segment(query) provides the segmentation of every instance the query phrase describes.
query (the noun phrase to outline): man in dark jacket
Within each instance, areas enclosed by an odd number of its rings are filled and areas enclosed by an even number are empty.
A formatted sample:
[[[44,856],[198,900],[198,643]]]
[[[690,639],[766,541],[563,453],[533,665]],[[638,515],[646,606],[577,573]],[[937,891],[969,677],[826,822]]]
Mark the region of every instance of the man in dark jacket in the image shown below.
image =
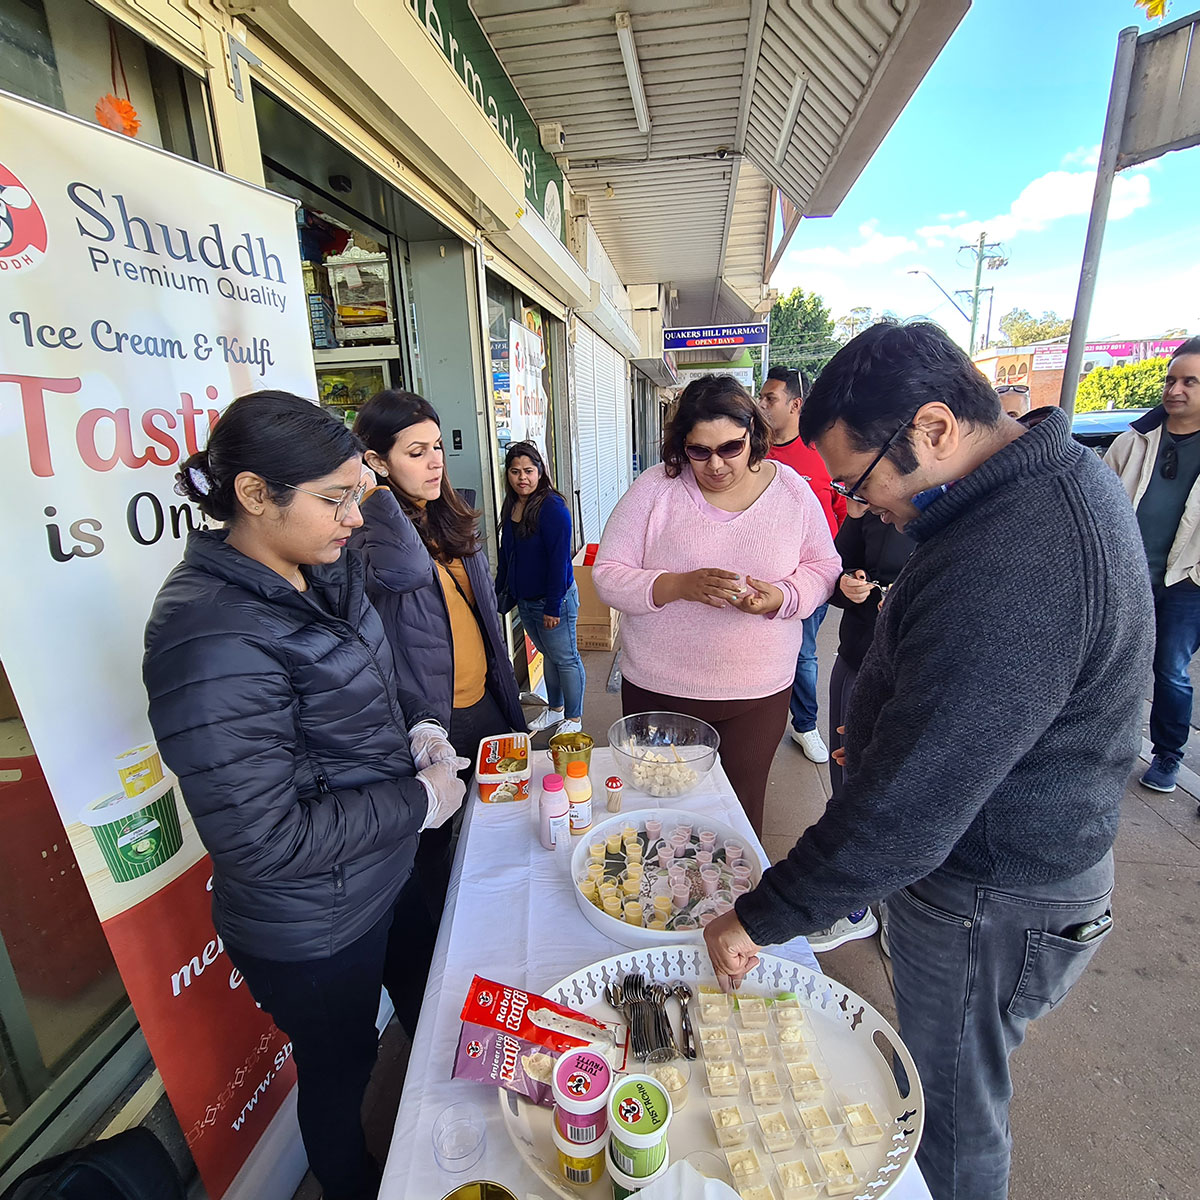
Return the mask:
[[[896,1000],[902,1034],[918,1066],[926,1097],[926,1122],[918,1160],[935,1200],[1003,1200],[1009,1173],[1010,1058],[1032,1020],[1056,1007],[1086,966],[1107,929],[1119,804],[1138,743],[1143,686],[1151,655],[1152,606],[1136,522],[1118,483],[1094,456],[1071,439],[1069,421],[1059,410],[1042,409],[1017,422],[1003,415],[995,393],[959,347],[934,325],[874,325],[840,351],[821,375],[802,411],[802,435],[816,444],[842,491],[906,532],[918,546],[886,599],[851,699],[847,725],[844,786],[788,855],[705,932],[715,969],[736,980],[754,963],[757,949],[822,927],[873,900],[887,897]]]

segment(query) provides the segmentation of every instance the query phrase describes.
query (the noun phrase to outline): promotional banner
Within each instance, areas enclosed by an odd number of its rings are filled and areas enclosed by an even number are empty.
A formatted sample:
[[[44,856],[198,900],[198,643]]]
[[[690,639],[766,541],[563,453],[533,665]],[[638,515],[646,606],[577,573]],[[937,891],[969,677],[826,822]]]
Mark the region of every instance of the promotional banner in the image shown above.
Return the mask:
[[[207,522],[172,489],[179,462],[203,444],[220,411],[238,395],[265,387],[316,395],[292,202],[126,138],[0,93],[0,505],[7,517],[8,584],[0,601],[0,656],[135,1011],[210,1197],[222,1197],[295,1081],[290,1045],[255,1004],[210,923],[210,868],[179,789],[153,745],[140,673],[144,626],[158,587],[181,556],[187,532]]]
[[[526,310],[526,323],[509,320],[509,417],[510,441],[529,441],[534,443],[545,458],[547,454],[546,434],[548,399],[543,383],[543,372],[546,362],[542,338],[539,329],[531,328],[535,315]]]

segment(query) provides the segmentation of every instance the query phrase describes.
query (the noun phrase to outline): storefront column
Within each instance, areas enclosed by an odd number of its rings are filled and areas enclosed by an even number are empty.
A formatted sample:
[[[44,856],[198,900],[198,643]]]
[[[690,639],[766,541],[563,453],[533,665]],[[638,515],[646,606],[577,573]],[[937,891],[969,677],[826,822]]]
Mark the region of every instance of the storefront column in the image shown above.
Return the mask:
[[[240,59],[238,67],[242,84],[242,100],[238,98],[230,79],[229,40],[226,31],[206,21],[202,21],[205,56],[211,65],[208,73],[210,98],[220,170],[252,183],[263,185],[264,179],[261,151],[251,94],[251,65],[246,59]]]
[[[492,542],[496,519],[493,485],[485,466],[490,458],[490,442],[483,403],[484,385],[482,354],[483,336],[478,309],[478,291],[474,247],[454,239],[408,243],[410,278],[423,379],[426,395],[441,417],[447,472],[455,488],[475,491],[475,505],[482,510],[481,525],[486,543]]]

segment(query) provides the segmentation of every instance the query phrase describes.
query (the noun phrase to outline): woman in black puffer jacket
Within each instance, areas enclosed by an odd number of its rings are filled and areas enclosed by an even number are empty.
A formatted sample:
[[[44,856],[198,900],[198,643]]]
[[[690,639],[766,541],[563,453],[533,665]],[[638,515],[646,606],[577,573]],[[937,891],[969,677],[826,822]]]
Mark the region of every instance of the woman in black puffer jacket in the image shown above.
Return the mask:
[[[207,448],[183,464],[178,490],[227,529],[195,531],[157,597],[147,629],[143,674],[149,698],[149,715],[163,760],[179,777],[184,798],[213,863],[213,919],[226,949],[260,1005],[292,1040],[299,1081],[298,1116],[310,1163],[329,1200],[364,1200],[375,1195],[377,1171],[367,1156],[360,1120],[361,1101],[377,1052],[375,1020],[381,986],[386,986],[410,1035],[415,1027],[435,934],[411,876],[418,831],[445,822],[463,801],[459,762],[434,714],[420,697],[397,690],[392,657],[379,617],[366,598],[361,560],[345,543],[361,521],[358,506],[366,481],[358,440],[336,419],[294,395],[263,391],[234,401],[213,430]]]

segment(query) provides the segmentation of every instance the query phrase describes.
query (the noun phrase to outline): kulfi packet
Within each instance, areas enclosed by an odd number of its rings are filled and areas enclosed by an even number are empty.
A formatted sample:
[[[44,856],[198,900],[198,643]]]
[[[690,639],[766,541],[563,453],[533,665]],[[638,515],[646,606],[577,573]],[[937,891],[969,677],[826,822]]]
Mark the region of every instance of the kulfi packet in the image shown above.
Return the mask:
[[[463,1022],[452,1072],[452,1078],[493,1085],[515,1093],[540,1106],[552,1107],[554,1103],[552,1076],[556,1056],[546,1047],[494,1028]]]
[[[461,1013],[462,1022],[500,1031],[546,1049],[556,1057],[563,1052],[598,1042],[607,1047],[616,1041],[611,1027],[544,997],[516,988],[486,980],[476,975],[473,980]]]

